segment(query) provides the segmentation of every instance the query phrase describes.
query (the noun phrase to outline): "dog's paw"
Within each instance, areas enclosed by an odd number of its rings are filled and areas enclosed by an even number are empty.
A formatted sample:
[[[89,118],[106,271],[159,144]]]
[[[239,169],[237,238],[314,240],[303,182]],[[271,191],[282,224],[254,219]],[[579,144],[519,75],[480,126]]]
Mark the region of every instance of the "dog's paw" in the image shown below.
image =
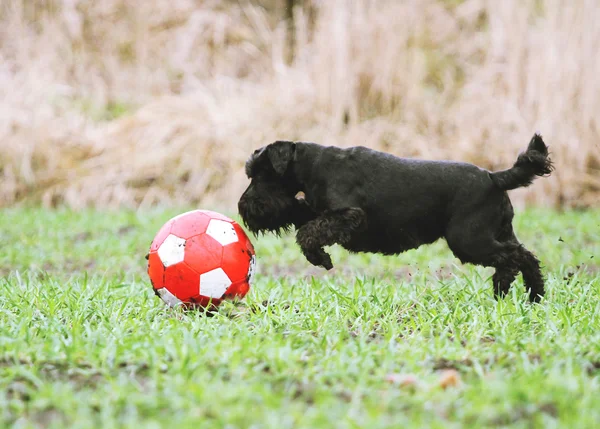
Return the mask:
[[[332,261],[330,255],[326,253],[323,249],[320,249],[316,251],[305,252],[305,256],[309,262],[313,265],[322,267],[330,271],[333,267]]]
[[[543,296],[540,295],[536,293],[532,293],[530,292],[529,298],[529,302],[532,303],[540,303],[543,297]]]
[[[327,270],[329,270],[333,269],[333,266],[331,258],[327,253],[323,252],[324,254],[323,259],[321,265],[323,267]]]

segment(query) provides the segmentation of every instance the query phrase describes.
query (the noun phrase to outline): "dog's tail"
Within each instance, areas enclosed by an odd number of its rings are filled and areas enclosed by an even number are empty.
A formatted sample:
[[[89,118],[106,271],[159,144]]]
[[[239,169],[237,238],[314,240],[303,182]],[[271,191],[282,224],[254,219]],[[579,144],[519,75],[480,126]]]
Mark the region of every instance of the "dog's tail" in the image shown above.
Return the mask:
[[[532,138],[528,146],[526,151],[520,154],[512,168],[503,171],[495,172],[490,174],[492,180],[496,186],[503,190],[511,190],[516,188],[529,186],[533,181],[536,176],[547,176],[554,170],[553,165],[551,160],[548,155],[548,148],[539,134],[535,134]]]

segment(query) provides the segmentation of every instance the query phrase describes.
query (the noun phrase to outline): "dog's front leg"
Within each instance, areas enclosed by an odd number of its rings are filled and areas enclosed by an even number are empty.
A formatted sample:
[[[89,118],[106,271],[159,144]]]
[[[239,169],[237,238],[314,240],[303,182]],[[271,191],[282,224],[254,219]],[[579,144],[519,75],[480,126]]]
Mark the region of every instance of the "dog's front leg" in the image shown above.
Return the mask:
[[[333,266],[330,255],[325,252],[323,247],[337,243],[342,245],[348,243],[354,233],[358,232],[366,226],[366,214],[362,209],[355,207],[327,211],[299,228],[296,236],[296,240],[307,260],[312,264],[316,266],[321,266],[329,270],[333,268]]]
[[[291,221],[294,226],[297,231],[303,226],[312,220],[317,219],[317,214],[303,198],[299,199],[297,197],[297,203],[293,212]]]

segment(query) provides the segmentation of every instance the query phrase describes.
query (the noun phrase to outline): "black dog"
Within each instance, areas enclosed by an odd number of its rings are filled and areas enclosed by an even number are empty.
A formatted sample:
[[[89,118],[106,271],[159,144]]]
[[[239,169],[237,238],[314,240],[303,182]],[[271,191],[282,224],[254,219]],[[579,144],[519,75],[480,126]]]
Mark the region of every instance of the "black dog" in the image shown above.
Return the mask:
[[[353,252],[375,252],[385,254],[397,254],[444,237],[453,253],[463,262],[497,268],[493,277],[494,291],[497,297],[505,295],[518,272],[522,272],[531,301],[538,301],[544,294],[544,283],[538,259],[518,242],[512,229],[513,208],[506,191],[530,185],[535,177],[550,174],[553,169],[548,150],[540,135],[536,134],[511,169],[493,173],[468,163],[430,161],[400,158],[363,147],[343,149],[302,142],[278,141],[255,151],[246,163],[246,175],[253,180],[238,202],[239,212],[245,224],[254,233],[288,231],[293,225],[297,230],[296,240],[309,263],[329,269],[333,267],[330,257],[322,248],[336,243]],[[303,192],[304,198],[296,197]]]

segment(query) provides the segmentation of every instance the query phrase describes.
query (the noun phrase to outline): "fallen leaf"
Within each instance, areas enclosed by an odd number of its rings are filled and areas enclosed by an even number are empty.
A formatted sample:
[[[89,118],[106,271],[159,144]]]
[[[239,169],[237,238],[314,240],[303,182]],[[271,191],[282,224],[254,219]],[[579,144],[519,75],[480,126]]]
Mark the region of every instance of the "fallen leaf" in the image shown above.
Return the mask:
[[[385,380],[393,384],[403,387],[415,388],[418,387],[419,381],[415,375],[411,374],[404,374],[393,373],[386,375]]]
[[[440,377],[438,381],[438,384],[441,388],[446,389],[450,387],[454,387],[458,386],[462,383],[461,381],[460,374],[455,369],[449,369],[442,372]]]

